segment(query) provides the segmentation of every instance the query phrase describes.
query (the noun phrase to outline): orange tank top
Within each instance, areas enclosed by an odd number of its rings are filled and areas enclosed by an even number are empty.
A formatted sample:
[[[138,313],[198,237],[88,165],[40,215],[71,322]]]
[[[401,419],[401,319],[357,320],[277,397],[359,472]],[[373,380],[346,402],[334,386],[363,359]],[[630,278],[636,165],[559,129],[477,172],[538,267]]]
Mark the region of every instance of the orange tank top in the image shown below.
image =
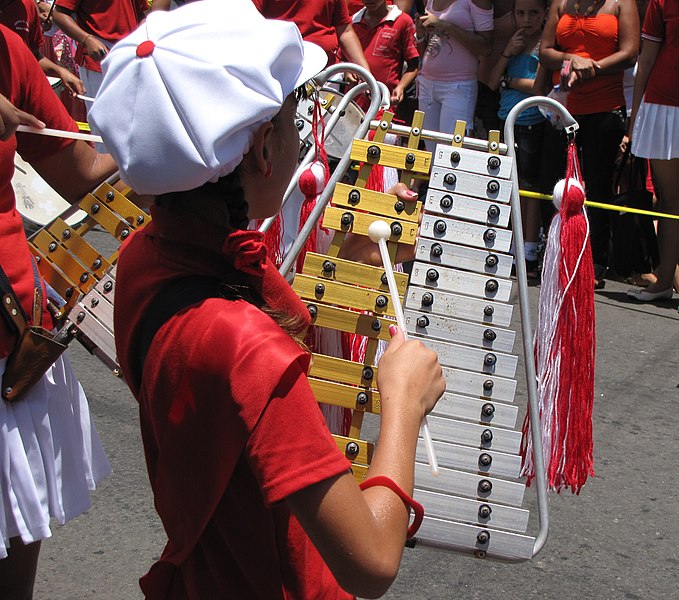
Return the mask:
[[[558,22],[556,30],[556,42],[562,51],[598,61],[618,51],[618,17],[612,14],[602,14],[588,17],[563,14]],[[567,108],[574,115],[611,111],[624,105],[623,84],[623,72],[597,76],[574,87],[568,94]],[[557,71],[554,78],[557,83],[559,74]]]

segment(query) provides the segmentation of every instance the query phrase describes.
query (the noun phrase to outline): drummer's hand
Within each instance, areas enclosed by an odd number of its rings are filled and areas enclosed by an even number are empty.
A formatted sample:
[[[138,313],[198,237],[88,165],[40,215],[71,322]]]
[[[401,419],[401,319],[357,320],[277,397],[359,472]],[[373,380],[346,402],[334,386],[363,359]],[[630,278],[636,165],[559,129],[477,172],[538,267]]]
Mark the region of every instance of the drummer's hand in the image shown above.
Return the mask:
[[[96,37],[93,35],[89,35],[84,41],[83,48],[86,54],[96,61],[100,61],[104,59],[108,52],[108,48]]]
[[[378,245],[370,240],[369,236],[357,235],[349,234],[346,236],[338,257],[344,259],[375,266],[382,266],[382,260]],[[407,202],[413,202],[418,199],[418,195],[415,191],[410,190],[402,183],[398,183],[386,193],[395,195],[400,199]],[[415,255],[415,245],[399,244],[397,250],[395,263],[399,263],[406,262],[414,259]]]
[[[60,73],[60,78],[62,82],[66,89],[68,89],[72,96],[81,95],[85,95],[85,89],[83,84],[81,80],[67,69],[64,68]]]
[[[10,138],[15,133],[18,125],[26,125],[42,129],[46,124],[33,116],[17,108],[8,100],[4,96],[0,95],[0,141],[4,141]]]

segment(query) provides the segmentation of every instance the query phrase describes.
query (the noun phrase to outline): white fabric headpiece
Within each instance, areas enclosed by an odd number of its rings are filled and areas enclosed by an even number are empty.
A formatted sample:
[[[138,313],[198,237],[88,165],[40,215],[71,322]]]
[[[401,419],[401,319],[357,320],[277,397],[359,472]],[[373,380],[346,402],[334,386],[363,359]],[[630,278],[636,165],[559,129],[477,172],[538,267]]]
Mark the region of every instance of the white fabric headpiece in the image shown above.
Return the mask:
[[[89,113],[89,121],[94,132],[102,136],[106,147],[118,164],[123,181],[140,194],[158,194],[192,189],[224,176],[235,169],[249,149],[256,129],[276,115],[289,94],[320,71],[326,65],[327,55],[317,46],[303,41],[296,24],[265,19],[249,0],[201,0],[169,12],[153,11],[140,28],[116,44],[102,63],[103,82]]]

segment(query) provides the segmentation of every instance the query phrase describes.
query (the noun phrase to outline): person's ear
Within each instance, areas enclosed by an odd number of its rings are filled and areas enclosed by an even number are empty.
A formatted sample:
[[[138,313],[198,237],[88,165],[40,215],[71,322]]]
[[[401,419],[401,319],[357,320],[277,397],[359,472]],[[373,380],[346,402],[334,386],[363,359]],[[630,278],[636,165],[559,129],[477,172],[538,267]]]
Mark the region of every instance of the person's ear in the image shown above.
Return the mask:
[[[272,165],[271,163],[272,151],[271,146],[274,128],[273,123],[270,121],[261,125],[255,132],[251,148],[248,154],[251,164],[257,174],[267,177],[271,174]]]

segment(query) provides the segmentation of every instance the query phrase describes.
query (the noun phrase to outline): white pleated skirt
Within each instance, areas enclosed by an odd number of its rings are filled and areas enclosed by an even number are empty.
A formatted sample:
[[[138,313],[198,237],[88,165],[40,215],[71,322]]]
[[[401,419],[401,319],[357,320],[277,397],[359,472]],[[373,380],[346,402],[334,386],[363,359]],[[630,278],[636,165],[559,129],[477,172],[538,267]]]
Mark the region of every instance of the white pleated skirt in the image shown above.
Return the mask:
[[[633,130],[631,153],[636,156],[651,159],[669,160],[679,157],[679,107],[648,103],[642,100],[636,118]]]
[[[12,404],[0,399],[0,490],[2,497],[0,504],[0,558],[6,557],[10,538],[20,536],[25,544],[51,537],[50,522],[54,518],[60,525],[86,511],[91,507],[90,492],[111,470],[90,415],[86,397],[64,353],[23,399]],[[0,377],[4,372],[7,359],[0,359]]]

